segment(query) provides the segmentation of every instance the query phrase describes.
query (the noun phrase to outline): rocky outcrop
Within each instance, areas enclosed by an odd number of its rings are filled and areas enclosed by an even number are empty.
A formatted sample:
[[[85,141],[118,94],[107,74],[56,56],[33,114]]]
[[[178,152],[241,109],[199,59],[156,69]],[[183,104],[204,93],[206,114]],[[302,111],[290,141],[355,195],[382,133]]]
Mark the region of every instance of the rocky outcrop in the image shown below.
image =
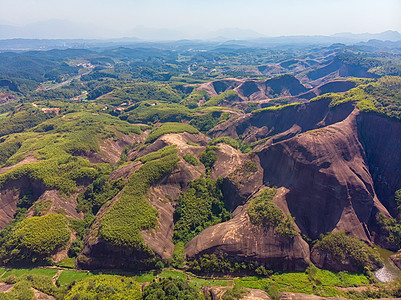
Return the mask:
[[[271,299],[268,294],[264,291],[257,289],[249,289],[248,287],[247,291],[248,293],[240,300],[271,300]]]
[[[263,184],[263,170],[260,165],[258,156],[254,153],[247,155],[242,155],[246,158],[240,164],[236,164],[237,168],[225,177],[223,178],[222,189],[223,194],[229,209],[232,211],[240,205],[244,205],[250,197],[258,191]]]
[[[281,97],[285,96],[289,97],[298,95],[307,91],[307,88],[297,79],[294,76],[286,74],[265,80],[237,79],[233,78],[229,78],[206,83],[201,85],[199,89],[207,91],[211,96],[215,96],[228,90],[232,90],[236,91],[241,99],[245,101],[269,101],[274,97],[281,96]]]
[[[240,167],[245,160],[247,156],[240,151],[224,143],[217,144],[219,149],[216,151],[217,155],[217,160],[213,166],[211,170],[211,178],[216,179],[219,177],[226,177],[233,172],[239,167]]]
[[[240,206],[235,211],[231,220],[208,228],[189,242],[185,248],[185,252],[188,258],[192,259],[200,255],[213,253],[217,254],[221,252],[232,258],[240,261],[257,262],[264,265],[268,268],[276,270],[304,270],[309,264],[309,246],[299,235],[291,239],[277,236],[272,228],[266,228],[259,226],[255,226],[251,223],[248,215],[246,206]]]
[[[100,163],[104,162],[109,163],[116,163],[120,161],[122,152],[126,146],[130,146],[135,144],[135,143],[143,141],[145,137],[142,135],[130,134],[132,135],[119,134],[118,138],[109,138],[101,141],[100,146],[100,152],[92,152],[86,153],[81,155],[92,163]]]
[[[228,287],[210,286],[205,286],[207,287],[203,287],[201,291],[203,295],[204,295],[206,299],[217,300],[221,300]],[[266,292],[258,289],[248,289],[250,288],[246,289],[246,294],[239,300],[271,300],[271,299]]]
[[[308,103],[291,106],[275,110],[264,110],[255,112],[221,124],[209,131],[209,134],[214,137],[227,136],[234,138],[241,136],[245,140],[249,142],[255,141],[255,131],[263,128],[263,132],[264,136],[258,132],[258,139],[263,137],[274,136],[286,132],[295,126],[302,132],[326,126],[342,121],[352,112],[354,108],[352,104],[347,104],[334,109],[329,109],[330,98],[324,98],[319,101],[315,101]]]
[[[319,129],[300,134],[290,139],[273,145],[259,152],[260,161],[264,171],[264,184],[271,186],[284,186],[290,190],[286,200],[290,211],[302,233],[313,239],[317,239],[321,233],[331,232],[333,230],[343,230],[366,241],[371,239],[367,225],[373,211],[379,211],[388,215],[387,211],[377,198],[374,187],[374,183],[365,160],[365,152],[358,139],[356,118],[360,114],[356,109],[348,118],[341,122]]]
[[[19,194],[20,194],[19,190],[15,188],[10,188],[6,189],[3,189],[0,194],[0,229],[2,229],[7,226],[7,225],[14,217],[14,215],[17,209],[17,203],[19,198]]]
[[[35,201],[45,192],[46,188],[40,183],[28,180],[28,179],[24,177],[17,180],[8,182],[4,186],[0,191],[0,230],[7,226],[9,222],[13,219],[17,209],[17,203],[20,197],[20,193],[29,193],[32,198],[33,203]]]
[[[298,95],[297,98],[304,99],[309,99],[309,100],[315,97],[328,93],[343,93],[348,91],[356,86],[355,82],[347,80],[335,80],[328,82],[317,87],[305,93]]]
[[[183,159],[178,162],[177,169],[150,188],[147,195],[147,199],[152,206],[158,211],[158,225],[153,229],[140,232],[143,238],[147,247],[152,251],[150,252],[145,249],[137,249],[133,247],[121,247],[113,246],[105,242],[99,235],[99,227],[103,216],[121,196],[121,191],[108,205],[104,205],[97,214],[96,219],[92,226],[85,240],[83,252],[78,256],[77,263],[77,267],[92,269],[102,268],[141,269],[149,267],[146,263],[147,260],[151,259],[156,255],[158,258],[165,259],[171,258],[174,249],[174,245],[172,241],[174,226],[174,207],[179,196],[187,187],[189,182],[200,177],[204,170],[203,165],[193,166],[187,163]],[[148,154],[149,148],[155,151],[169,145],[176,145],[178,157],[190,153],[198,157],[205,147],[189,145],[188,142],[198,142],[198,144],[204,144],[207,138],[202,135],[193,135],[186,133],[178,134],[167,134],[161,137],[142,151],[136,151],[131,154],[132,157],[139,157]],[[112,179],[122,178],[126,179],[142,165],[139,161],[135,161],[114,171],[111,175]]]
[[[314,247],[311,252],[311,259],[315,265],[319,267],[320,268],[330,270],[336,272],[344,271],[353,272],[358,272],[359,270],[354,266],[352,262],[348,257],[340,261],[336,260],[331,254],[321,251],[318,247]]]
[[[401,257],[400,253],[396,253],[396,254],[390,256],[390,258],[395,265],[401,270]]]
[[[400,121],[378,115],[374,113],[360,113],[357,118],[359,139],[364,147],[366,155],[366,160],[369,171],[373,178],[375,191],[379,199],[394,216],[396,216],[396,205],[394,199],[395,191],[401,188],[401,123]]]
[[[77,212],[77,202],[78,192],[68,196],[60,194],[60,192],[56,190],[46,190],[37,200],[33,206],[28,210],[26,217],[30,217],[34,216],[38,214],[37,208],[40,203],[43,203],[44,211],[39,212],[40,215],[46,215],[52,213],[58,213],[62,212],[66,217],[77,219],[83,219],[83,212]]]

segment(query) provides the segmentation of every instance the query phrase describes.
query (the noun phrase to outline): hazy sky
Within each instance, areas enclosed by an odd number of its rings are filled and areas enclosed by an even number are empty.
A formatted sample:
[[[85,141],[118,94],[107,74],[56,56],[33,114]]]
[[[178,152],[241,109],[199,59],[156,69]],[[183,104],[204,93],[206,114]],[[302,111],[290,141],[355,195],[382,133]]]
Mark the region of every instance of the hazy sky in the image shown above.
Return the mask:
[[[23,25],[50,20],[64,20],[87,26],[99,36],[123,36],[132,35],[136,26],[172,29],[187,33],[196,33],[226,28],[232,28],[251,29],[268,36],[308,34],[331,34],[339,32],[348,32],[359,33],[368,32],[375,33],[387,30],[396,30],[401,32],[401,0],[240,0],[134,0],[69,0],[65,1],[49,0],[0,0],[0,25]]]

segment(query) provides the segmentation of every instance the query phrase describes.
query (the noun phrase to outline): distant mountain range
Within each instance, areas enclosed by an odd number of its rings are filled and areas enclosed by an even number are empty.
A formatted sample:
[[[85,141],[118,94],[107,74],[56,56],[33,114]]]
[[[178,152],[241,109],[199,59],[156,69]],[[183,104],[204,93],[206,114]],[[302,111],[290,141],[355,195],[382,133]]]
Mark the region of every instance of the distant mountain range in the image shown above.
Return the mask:
[[[0,50],[16,50],[62,48],[75,48],[79,47],[84,48],[95,45],[104,45],[108,43],[114,45],[122,45],[145,42],[160,42],[184,40],[195,40],[202,41],[221,42],[225,43],[235,41],[236,44],[244,43],[248,45],[260,46],[310,44],[319,44],[320,45],[337,43],[352,44],[373,40],[394,42],[401,41],[401,33],[391,30],[380,33],[364,33],[360,34],[346,33],[338,33],[330,36],[320,35],[309,35],[289,36],[269,37],[250,29],[232,28],[226,28],[213,31],[195,31],[188,33],[178,30],[162,28],[150,28],[139,26],[130,30],[126,30],[124,33],[66,21],[60,20],[49,20],[22,26],[0,25]],[[123,34],[126,37],[104,39],[105,36],[113,37],[118,37]]]

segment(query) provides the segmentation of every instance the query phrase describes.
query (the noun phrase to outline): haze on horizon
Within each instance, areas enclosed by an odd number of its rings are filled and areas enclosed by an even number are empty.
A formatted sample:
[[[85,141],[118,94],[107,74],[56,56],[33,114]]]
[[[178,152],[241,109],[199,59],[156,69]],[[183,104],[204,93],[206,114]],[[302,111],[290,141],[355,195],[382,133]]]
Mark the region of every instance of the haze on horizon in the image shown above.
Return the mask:
[[[0,29],[23,28],[26,37],[17,32],[13,38],[108,38],[131,37],[145,35],[149,28],[159,30],[159,35],[175,35],[179,38],[203,38],[207,33],[219,35],[219,31],[228,28],[248,29],[248,34],[270,36],[295,35],[329,35],[341,32],[364,33],[375,33],[391,30],[401,31],[401,0],[296,0],[250,0],[244,1],[230,0],[148,0],[144,1],[132,0],[74,0],[58,2],[51,0],[0,0]],[[47,29],[52,33],[40,31]]]

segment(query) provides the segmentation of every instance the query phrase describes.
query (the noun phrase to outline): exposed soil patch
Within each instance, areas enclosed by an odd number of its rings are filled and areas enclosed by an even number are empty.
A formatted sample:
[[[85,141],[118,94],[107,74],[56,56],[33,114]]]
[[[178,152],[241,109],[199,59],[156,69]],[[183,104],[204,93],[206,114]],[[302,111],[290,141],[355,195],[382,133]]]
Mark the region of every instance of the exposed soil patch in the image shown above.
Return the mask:
[[[32,156],[27,156],[27,157],[23,159],[23,160],[12,166],[4,167],[0,169],[0,174],[6,173],[7,172],[17,167],[30,163],[38,162],[38,159],[36,157]]]

